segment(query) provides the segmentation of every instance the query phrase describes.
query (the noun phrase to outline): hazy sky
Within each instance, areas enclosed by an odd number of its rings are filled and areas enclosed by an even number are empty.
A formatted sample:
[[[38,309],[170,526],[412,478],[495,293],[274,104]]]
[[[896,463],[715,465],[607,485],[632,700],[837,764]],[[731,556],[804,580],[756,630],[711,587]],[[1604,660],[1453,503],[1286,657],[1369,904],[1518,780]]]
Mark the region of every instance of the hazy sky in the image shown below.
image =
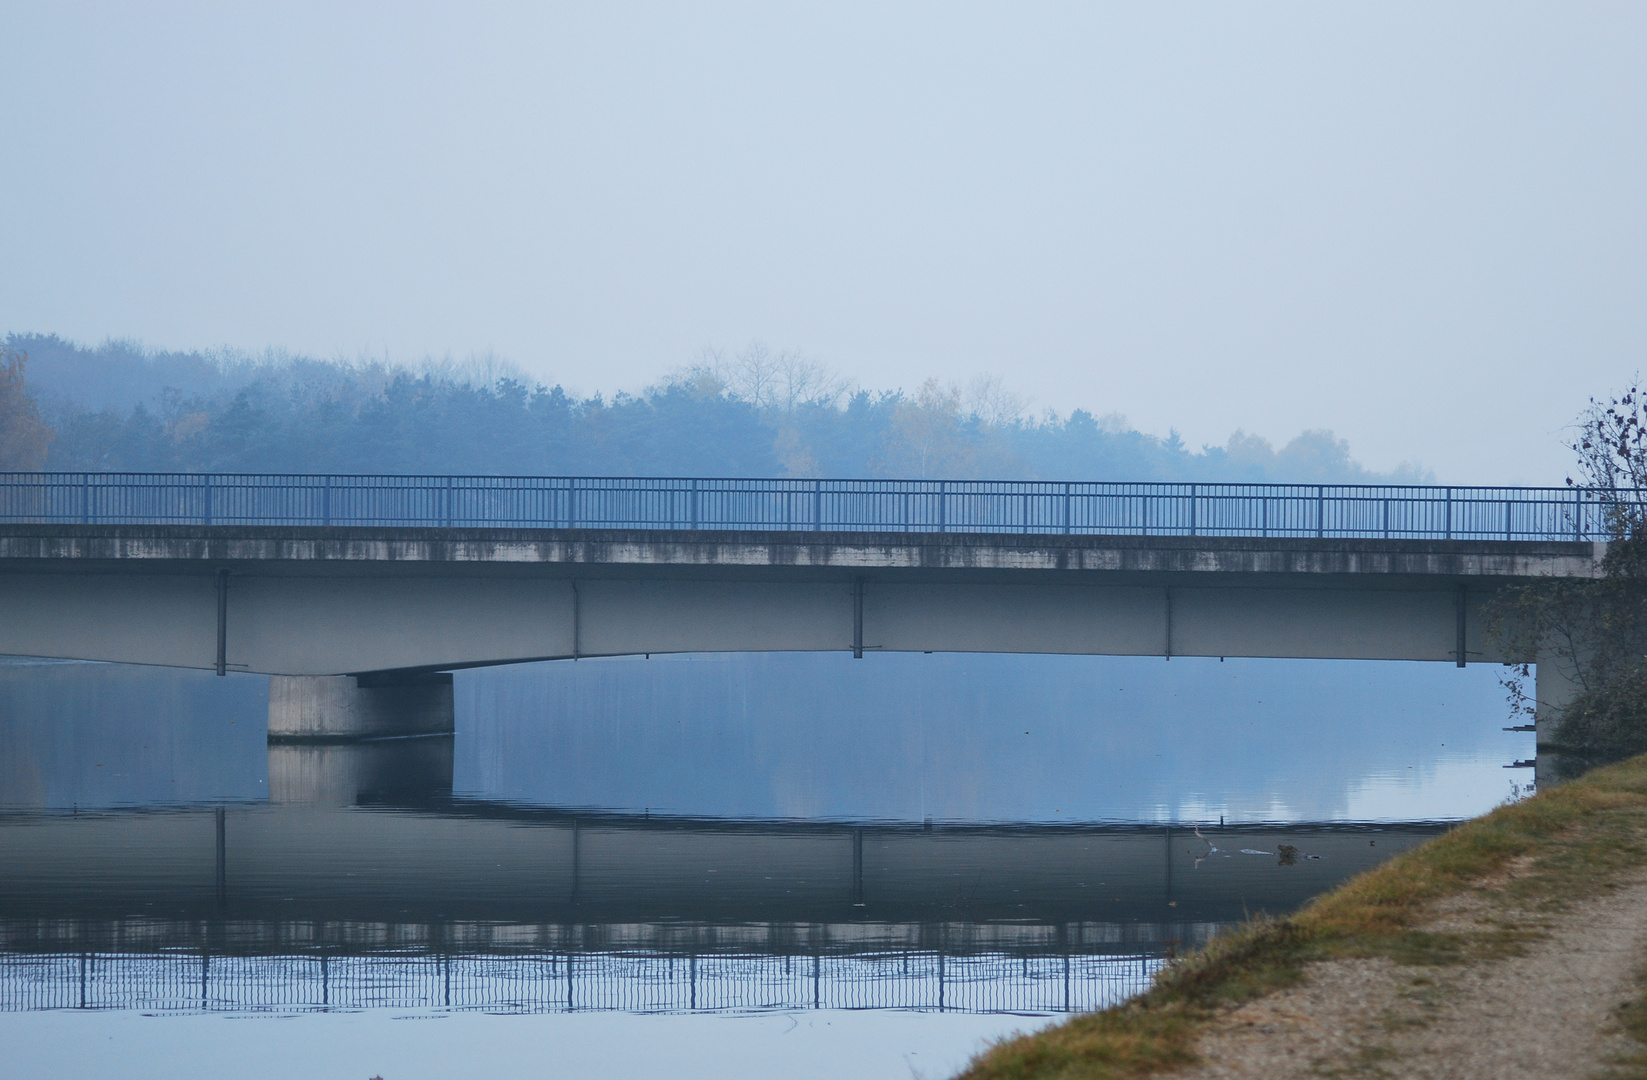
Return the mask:
[[[403,358],[491,350],[580,390],[638,388],[711,344],[734,347],[755,339],[812,353],[873,388],[996,371],[1041,407],[1123,412],[1142,429],[1220,443],[1238,426],[1282,441],[1305,427],[1333,427],[1370,466],[1417,458],[1451,482],[1560,482],[1568,463],[1561,430],[1590,396],[1618,388],[1642,363],[1647,317],[1647,4],[1393,4],[676,4],[29,4],[0,0],[0,330],[55,332],[90,343],[114,334],[173,349],[224,345]]]

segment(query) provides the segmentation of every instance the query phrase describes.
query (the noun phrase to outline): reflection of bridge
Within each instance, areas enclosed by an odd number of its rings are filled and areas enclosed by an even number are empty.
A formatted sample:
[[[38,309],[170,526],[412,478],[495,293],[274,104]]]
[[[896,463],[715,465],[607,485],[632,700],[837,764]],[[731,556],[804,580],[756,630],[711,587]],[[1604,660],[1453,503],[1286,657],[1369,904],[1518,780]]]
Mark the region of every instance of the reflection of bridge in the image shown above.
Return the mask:
[[[0,1008],[287,1009],[382,1006],[543,1010],[608,1008],[634,1010],[877,1007],[1039,1012],[1098,1007],[1140,990],[1166,949],[1197,944],[1251,912],[1288,910],[1340,880],[1436,833],[1437,827],[1290,827],[1193,831],[1174,827],[928,828],[839,824],[739,823],[570,814],[475,803],[445,803],[417,809],[254,806],[84,815],[27,815],[0,821]],[[1280,866],[1282,843],[1299,854]]]
[[[11,474],[1,480],[0,652],[271,673],[272,734],[338,737],[451,729],[450,682],[427,674],[468,665],[600,655],[767,650],[957,651],[1495,661],[1503,658],[1483,632],[1480,605],[1505,582],[1596,573],[1602,500],[1574,490],[1283,486],[367,477],[216,477]],[[1563,701],[1566,683],[1546,664],[1539,672],[1541,702]]]
[[[148,954],[98,953],[25,955],[0,953],[0,1011],[75,1009],[290,1011],[336,1008],[444,1008],[520,1012],[581,1011],[677,1012],[879,1008],[974,1012],[1041,1013],[1101,1009],[1142,991],[1162,961],[1153,957],[965,955],[913,952],[839,956],[580,954],[510,956],[435,954],[241,956],[173,953]]]
[[[785,822],[743,823],[569,814],[460,802],[418,810],[261,806],[158,812],[30,815],[0,822],[0,913],[8,948],[210,947],[239,952],[416,947],[461,950],[644,948],[665,951],[813,952],[940,948],[951,951],[1126,951],[1177,935],[1174,927],[1235,922],[1252,912],[1289,910],[1347,877],[1437,833],[1438,826],[1295,826],[1204,830],[1211,843],[1182,827],[917,827]],[[1289,865],[1277,865],[1283,842],[1302,854]]]

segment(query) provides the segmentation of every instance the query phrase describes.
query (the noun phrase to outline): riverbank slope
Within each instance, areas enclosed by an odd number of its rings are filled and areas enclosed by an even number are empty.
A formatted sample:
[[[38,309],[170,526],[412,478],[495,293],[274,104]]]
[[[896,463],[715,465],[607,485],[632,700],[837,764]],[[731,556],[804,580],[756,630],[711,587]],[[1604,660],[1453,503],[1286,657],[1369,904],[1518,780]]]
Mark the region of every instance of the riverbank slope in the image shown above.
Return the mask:
[[[962,1080],[1079,1080],[1170,1074],[1198,1080],[1322,1076],[1647,1077],[1647,757],[1643,755],[1480,817],[1349,882],[1287,918],[1253,924],[1168,968],[1149,992],[1131,1003],[998,1044],[974,1060]]]

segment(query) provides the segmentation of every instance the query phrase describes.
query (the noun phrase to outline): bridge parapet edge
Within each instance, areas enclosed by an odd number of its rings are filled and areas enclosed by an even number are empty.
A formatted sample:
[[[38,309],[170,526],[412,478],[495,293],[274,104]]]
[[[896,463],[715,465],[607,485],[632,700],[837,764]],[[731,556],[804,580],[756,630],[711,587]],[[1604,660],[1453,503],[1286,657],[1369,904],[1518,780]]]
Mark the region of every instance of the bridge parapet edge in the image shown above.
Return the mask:
[[[502,565],[578,568],[784,569],[826,571],[1035,571],[1040,572],[1400,576],[1512,579],[1597,576],[1606,545],[1587,541],[1413,540],[1370,538],[1317,538],[956,533],[740,532],[724,531],[108,525],[0,525],[0,564],[16,569],[93,562],[125,564],[335,566],[363,564],[439,567]]]

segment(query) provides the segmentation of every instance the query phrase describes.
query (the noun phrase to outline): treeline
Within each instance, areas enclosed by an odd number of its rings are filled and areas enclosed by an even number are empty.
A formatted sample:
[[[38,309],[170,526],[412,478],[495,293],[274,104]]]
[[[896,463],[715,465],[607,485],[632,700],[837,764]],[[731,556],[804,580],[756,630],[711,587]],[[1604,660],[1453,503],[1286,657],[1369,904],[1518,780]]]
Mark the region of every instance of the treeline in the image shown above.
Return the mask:
[[[407,367],[377,361],[343,362],[288,356],[156,352],[125,341],[87,349],[54,336],[11,334],[4,349],[50,435],[0,467],[56,470],[604,475],[698,475],[1293,482],[1425,482],[1429,474],[1406,466],[1392,475],[1371,474],[1351,459],[1347,444],[1325,431],[1306,431],[1281,448],[1237,431],[1224,446],[1189,449],[1175,433],[1163,439],[1134,430],[1118,415],[1098,417],[1083,409],[1032,417],[998,379],[982,379],[965,388],[930,380],[912,392],[852,388],[815,360],[754,345],[734,355],[710,353],[638,394],[581,397],[536,381],[495,358]]]

